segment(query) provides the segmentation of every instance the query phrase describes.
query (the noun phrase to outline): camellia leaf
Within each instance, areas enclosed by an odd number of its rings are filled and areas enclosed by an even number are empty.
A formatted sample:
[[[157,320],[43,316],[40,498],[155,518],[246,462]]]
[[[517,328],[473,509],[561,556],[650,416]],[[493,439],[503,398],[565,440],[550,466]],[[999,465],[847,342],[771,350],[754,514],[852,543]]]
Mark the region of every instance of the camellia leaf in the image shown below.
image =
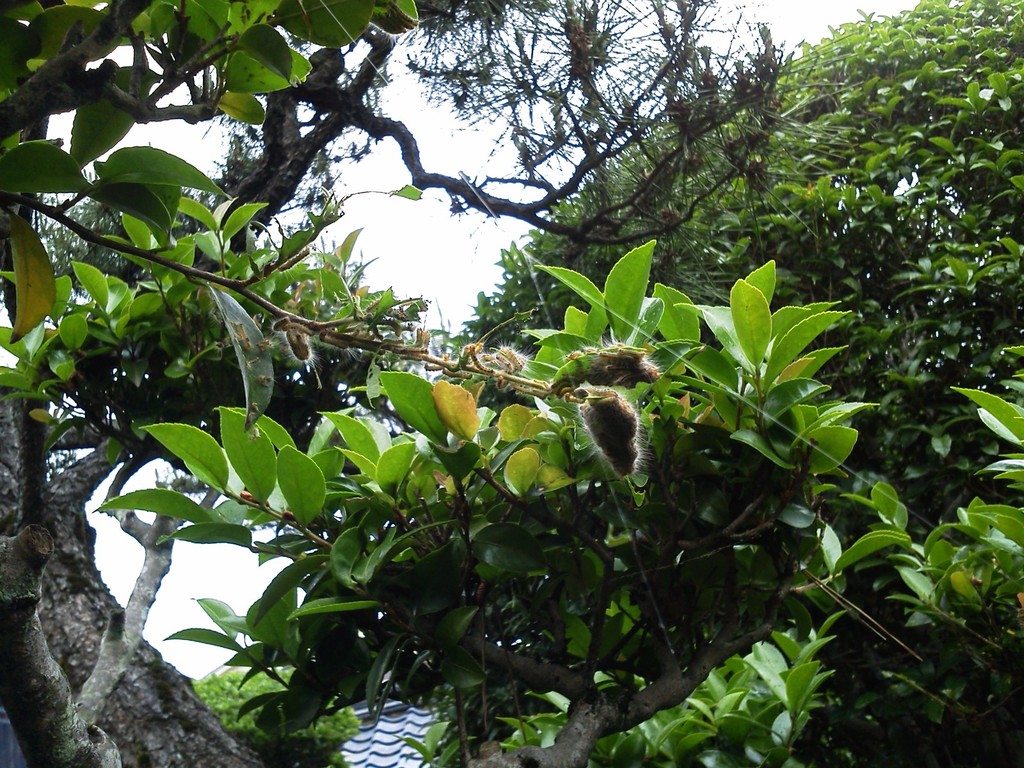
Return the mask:
[[[281,34],[271,26],[264,24],[257,24],[247,29],[239,39],[239,46],[268,70],[281,78],[286,82],[290,82],[292,77],[292,62],[291,49]]]
[[[438,623],[435,633],[435,637],[442,648],[446,650],[456,647],[468,630],[479,609],[475,606],[462,606],[449,611]]]
[[[380,378],[385,391],[399,417],[413,429],[423,434],[435,443],[443,444],[447,443],[447,430],[438,413],[433,401],[433,388],[429,382],[415,374],[389,371],[381,373]]]
[[[117,108],[109,100],[101,99],[95,102],[81,105],[76,109],[71,134],[70,154],[80,164],[88,163],[116,146],[135,124],[135,120],[129,113]],[[128,90],[131,74],[131,67],[124,67],[119,69],[115,82],[123,89]]]
[[[410,185],[406,185],[400,189],[390,192],[391,196],[399,197],[410,200],[417,201],[421,199],[423,194],[421,190],[414,186]]]
[[[246,414],[245,429],[249,429],[266,409],[272,397],[274,375],[272,357],[272,347],[248,313],[233,297],[212,287],[211,292],[222,316],[237,357],[243,381]]]
[[[814,446],[810,464],[810,471],[815,474],[831,471],[843,463],[851,453],[856,442],[858,433],[855,429],[843,426],[823,426],[810,431],[807,436]]]
[[[495,568],[507,571],[523,573],[539,570],[545,567],[544,554],[539,543],[524,527],[511,523],[495,523],[484,528],[477,532],[472,541],[473,552],[480,561]]]
[[[224,523],[199,523],[178,529],[169,538],[196,543],[226,543],[248,548],[252,546],[251,531],[243,525]]]
[[[870,531],[865,534],[856,542],[842,553],[836,562],[833,571],[837,573],[883,548],[891,546],[897,546],[907,549],[911,548],[911,536],[904,531],[892,529]]]
[[[755,270],[744,279],[746,283],[758,289],[770,305],[773,297],[776,284],[776,264],[774,260],[770,260],[759,268]]]
[[[346,414],[338,413],[326,413],[322,415],[331,422],[339,431],[346,445],[353,451],[376,463],[380,455],[379,447],[369,427],[360,420]]]
[[[227,461],[224,452],[214,438],[197,427],[188,424],[172,423],[148,425],[142,429],[151,435],[162,444],[175,456],[183,460],[189,470],[201,481],[217,490],[224,490],[227,485],[229,474]]]
[[[475,687],[482,684],[485,679],[484,673],[478,662],[464,649],[460,647],[455,647],[447,654],[442,663],[441,670],[445,681],[454,687],[462,689]]]
[[[532,420],[535,414],[525,406],[517,403],[504,408],[498,418],[498,428],[502,440],[510,442],[522,437],[527,424]]]
[[[214,519],[211,511],[201,506],[186,496],[176,491],[162,488],[155,488],[135,491],[105,502],[98,509],[103,510],[140,510],[153,512],[194,523],[210,522]]]
[[[468,441],[473,441],[480,426],[480,419],[478,414],[476,401],[472,393],[462,387],[442,379],[436,382],[433,387],[432,394],[434,404],[440,419],[447,429],[457,436]]]
[[[266,502],[275,489],[277,474],[277,458],[273,444],[268,434],[258,429],[247,435],[245,412],[239,409],[221,407],[217,409],[220,415],[220,426],[221,442],[232,467],[250,493],[260,502]]]
[[[510,456],[505,465],[504,472],[505,481],[511,490],[518,495],[524,495],[534,484],[541,463],[540,457],[535,448],[528,446],[518,450]]]
[[[549,274],[564,284],[589,303],[591,307],[604,309],[604,295],[590,279],[581,274],[566,268],[537,265],[538,269]]]
[[[283,0],[272,19],[294,35],[310,42],[327,47],[338,47],[354,42],[366,29],[370,22],[375,4],[375,0]]]
[[[762,362],[771,337],[772,319],[768,302],[760,290],[744,280],[739,280],[734,285],[730,293],[730,309],[737,340],[747,362],[749,371],[756,371]]]
[[[658,325],[659,331],[666,340],[700,341],[700,326],[698,316],[698,311],[691,300],[683,293],[673,288],[657,283],[654,288],[653,296],[662,300],[665,308]]]
[[[88,186],[88,182],[82,174],[79,164],[67,153],[51,142],[42,140],[21,143],[0,156],[0,189],[15,192],[45,193],[80,192]]]
[[[377,481],[384,492],[393,494],[407,477],[411,464],[416,452],[415,442],[405,442],[396,444],[382,453],[377,463]]]
[[[648,339],[638,339],[639,328],[638,321],[648,285],[655,241],[650,241],[626,253],[612,268],[606,279],[604,294],[604,303],[614,338],[618,341],[628,345],[644,342]]]
[[[259,125],[264,122],[266,115],[263,105],[251,93],[241,93],[227,90],[221,97],[217,107],[228,116],[245,123],[255,125]]]
[[[240,653],[243,649],[235,640],[228,636],[214,630],[205,628],[193,628],[176,632],[166,638],[168,640],[185,640],[227,649]]]
[[[12,89],[16,87],[20,78],[30,74],[27,64],[28,60],[37,56],[41,48],[40,38],[35,31],[11,18],[0,16],[0,90]]]
[[[832,311],[822,311],[797,323],[784,334],[781,339],[777,338],[770,355],[765,376],[768,383],[772,382],[784,368],[794,361],[815,338],[841,318],[846,316],[848,312]]]
[[[278,453],[277,468],[278,483],[291,511],[302,525],[306,525],[322,511],[326,495],[326,485],[324,476],[318,465],[309,457],[292,447],[286,446]]]
[[[1020,420],[1024,413],[1024,409],[1003,399],[997,395],[980,390],[957,387],[952,387],[953,390],[968,398],[976,405],[991,415],[996,422],[1005,429],[1000,435],[1008,440],[1019,443],[1024,442],[1024,423]]]
[[[302,616],[332,613],[349,612],[359,610],[364,610],[377,607],[379,603],[374,600],[367,600],[351,598],[320,598],[305,603],[290,613],[286,619],[291,620]]]
[[[13,344],[43,321],[53,308],[56,300],[56,285],[52,265],[41,241],[29,224],[22,218],[12,213],[9,217],[10,240],[15,279],[16,311],[10,339]]]
[[[150,226],[159,242],[165,244],[169,243],[169,232],[173,224],[181,194],[180,188],[162,185],[151,186],[139,183],[118,183],[101,183],[88,192],[89,196],[99,202],[140,219]]]
[[[105,162],[95,162],[95,168],[100,180],[105,183],[136,183],[151,186],[155,185],[192,188],[215,194],[224,194],[220,187],[199,170],[187,162],[165,151],[151,147],[129,147],[115,151]]]

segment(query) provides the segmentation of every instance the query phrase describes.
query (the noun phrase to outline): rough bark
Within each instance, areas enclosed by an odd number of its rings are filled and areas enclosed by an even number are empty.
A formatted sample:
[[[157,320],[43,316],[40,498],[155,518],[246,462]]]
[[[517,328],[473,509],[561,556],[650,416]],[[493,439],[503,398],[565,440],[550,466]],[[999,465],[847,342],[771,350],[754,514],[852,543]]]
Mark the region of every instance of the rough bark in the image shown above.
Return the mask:
[[[55,547],[46,569],[38,615],[51,655],[66,675],[72,691],[77,694],[93,672],[106,626],[122,610],[107,590],[94,563],[94,533],[85,520],[84,505],[110,469],[100,449],[59,470],[51,467],[43,485],[42,508],[35,517],[51,534]],[[205,764],[222,768],[261,768],[263,763],[252,751],[225,732],[217,719],[192,691],[190,680],[162,661],[157,651],[141,642],[103,708],[97,724],[119,748],[125,768],[179,768]],[[41,466],[21,455],[25,447],[19,439],[23,429],[18,405],[9,401],[0,401],[0,465],[14,470]],[[18,471],[0,472],[0,499],[15,502],[22,497],[23,480]],[[87,763],[55,762],[50,765],[76,767]]]
[[[0,667],[0,692],[30,768],[68,765],[78,768],[120,768],[121,760],[116,746],[100,729],[87,724],[78,714],[68,680],[49,652],[39,619],[37,609],[40,598],[43,570],[54,549],[54,542],[45,528],[29,524],[14,538],[0,537],[0,657],[5,661]]]

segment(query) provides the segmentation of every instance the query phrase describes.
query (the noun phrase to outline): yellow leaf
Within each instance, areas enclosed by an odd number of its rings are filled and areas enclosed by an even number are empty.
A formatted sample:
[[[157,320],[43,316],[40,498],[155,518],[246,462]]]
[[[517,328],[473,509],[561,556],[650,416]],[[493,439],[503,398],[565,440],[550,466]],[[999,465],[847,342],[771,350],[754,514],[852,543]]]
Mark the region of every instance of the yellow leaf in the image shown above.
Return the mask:
[[[536,449],[531,446],[527,446],[517,451],[511,455],[506,463],[504,471],[505,482],[512,491],[518,495],[523,495],[531,488],[534,483],[541,465],[540,457]]]
[[[262,105],[252,94],[227,91],[222,96],[218,105],[219,109],[227,115],[245,123],[257,125],[262,124],[265,118],[265,111]]]
[[[480,420],[477,410],[476,401],[472,393],[462,387],[441,379],[434,384],[432,393],[436,410],[442,422],[447,429],[458,437],[467,440],[473,440],[480,426]]]
[[[10,341],[15,342],[41,323],[53,308],[56,298],[56,289],[53,268],[41,241],[26,221],[15,214],[10,214],[10,234],[16,289],[16,314]]]

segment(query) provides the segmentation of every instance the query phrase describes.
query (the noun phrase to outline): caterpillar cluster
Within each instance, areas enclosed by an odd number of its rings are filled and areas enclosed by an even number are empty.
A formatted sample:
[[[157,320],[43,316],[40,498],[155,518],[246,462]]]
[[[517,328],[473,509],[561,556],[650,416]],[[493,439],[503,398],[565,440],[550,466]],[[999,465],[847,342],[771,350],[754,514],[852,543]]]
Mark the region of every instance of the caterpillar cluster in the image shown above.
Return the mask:
[[[627,399],[614,390],[603,388],[589,390],[582,388],[576,390],[575,395],[585,399],[580,408],[580,413],[587,432],[610,466],[620,476],[628,476],[636,470],[639,456],[641,431],[639,417],[635,408]]]
[[[649,360],[645,349],[621,346],[611,346],[601,349],[589,349],[574,353],[553,386],[553,390],[562,392],[574,388],[573,394],[584,401],[580,406],[580,414],[586,431],[609,465],[618,475],[624,477],[636,471],[641,452],[643,434],[638,412],[630,400],[615,388],[631,389],[640,384],[657,382],[661,374],[657,366]]]
[[[644,349],[622,346],[613,346],[600,349],[591,348],[572,353],[569,357],[569,362],[560,372],[560,376],[553,384],[553,391],[564,392],[584,384],[588,384],[599,387],[616,387],[631,388],[642,383],[654,383],[661,375],[657,366],[647,358],[647,353]]]

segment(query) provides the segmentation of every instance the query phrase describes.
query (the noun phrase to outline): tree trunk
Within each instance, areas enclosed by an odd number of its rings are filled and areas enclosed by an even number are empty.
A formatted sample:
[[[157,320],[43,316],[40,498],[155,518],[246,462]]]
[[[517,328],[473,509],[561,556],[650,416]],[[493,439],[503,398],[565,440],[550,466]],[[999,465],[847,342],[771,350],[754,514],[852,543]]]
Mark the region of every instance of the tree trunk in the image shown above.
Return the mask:
[[[101,447],[63,468],[47,467],[36,431],[43,427],[28,418],[23,402],[0,401],[0,466],[9,470],[0,472],[0,534],[11,535],[29,521],[47,528],[54,540],[54,550],[43,576],[43,592],[38,614],[52,655],[67,675],[73,691],[77,693],[93,671],[108,618],[122,610],[103,583],[94,561],[94,533],[85,520],[85,503],[110,470]],[[125,768],[185,768],[204,764],[221,768],[262,768],[263,763],[254,752],[231,736],[192,690],[189,680],[163,661],[157,652],[143,641],[138,648],[121,681],[109,697],[98,724],[118,746]]]

